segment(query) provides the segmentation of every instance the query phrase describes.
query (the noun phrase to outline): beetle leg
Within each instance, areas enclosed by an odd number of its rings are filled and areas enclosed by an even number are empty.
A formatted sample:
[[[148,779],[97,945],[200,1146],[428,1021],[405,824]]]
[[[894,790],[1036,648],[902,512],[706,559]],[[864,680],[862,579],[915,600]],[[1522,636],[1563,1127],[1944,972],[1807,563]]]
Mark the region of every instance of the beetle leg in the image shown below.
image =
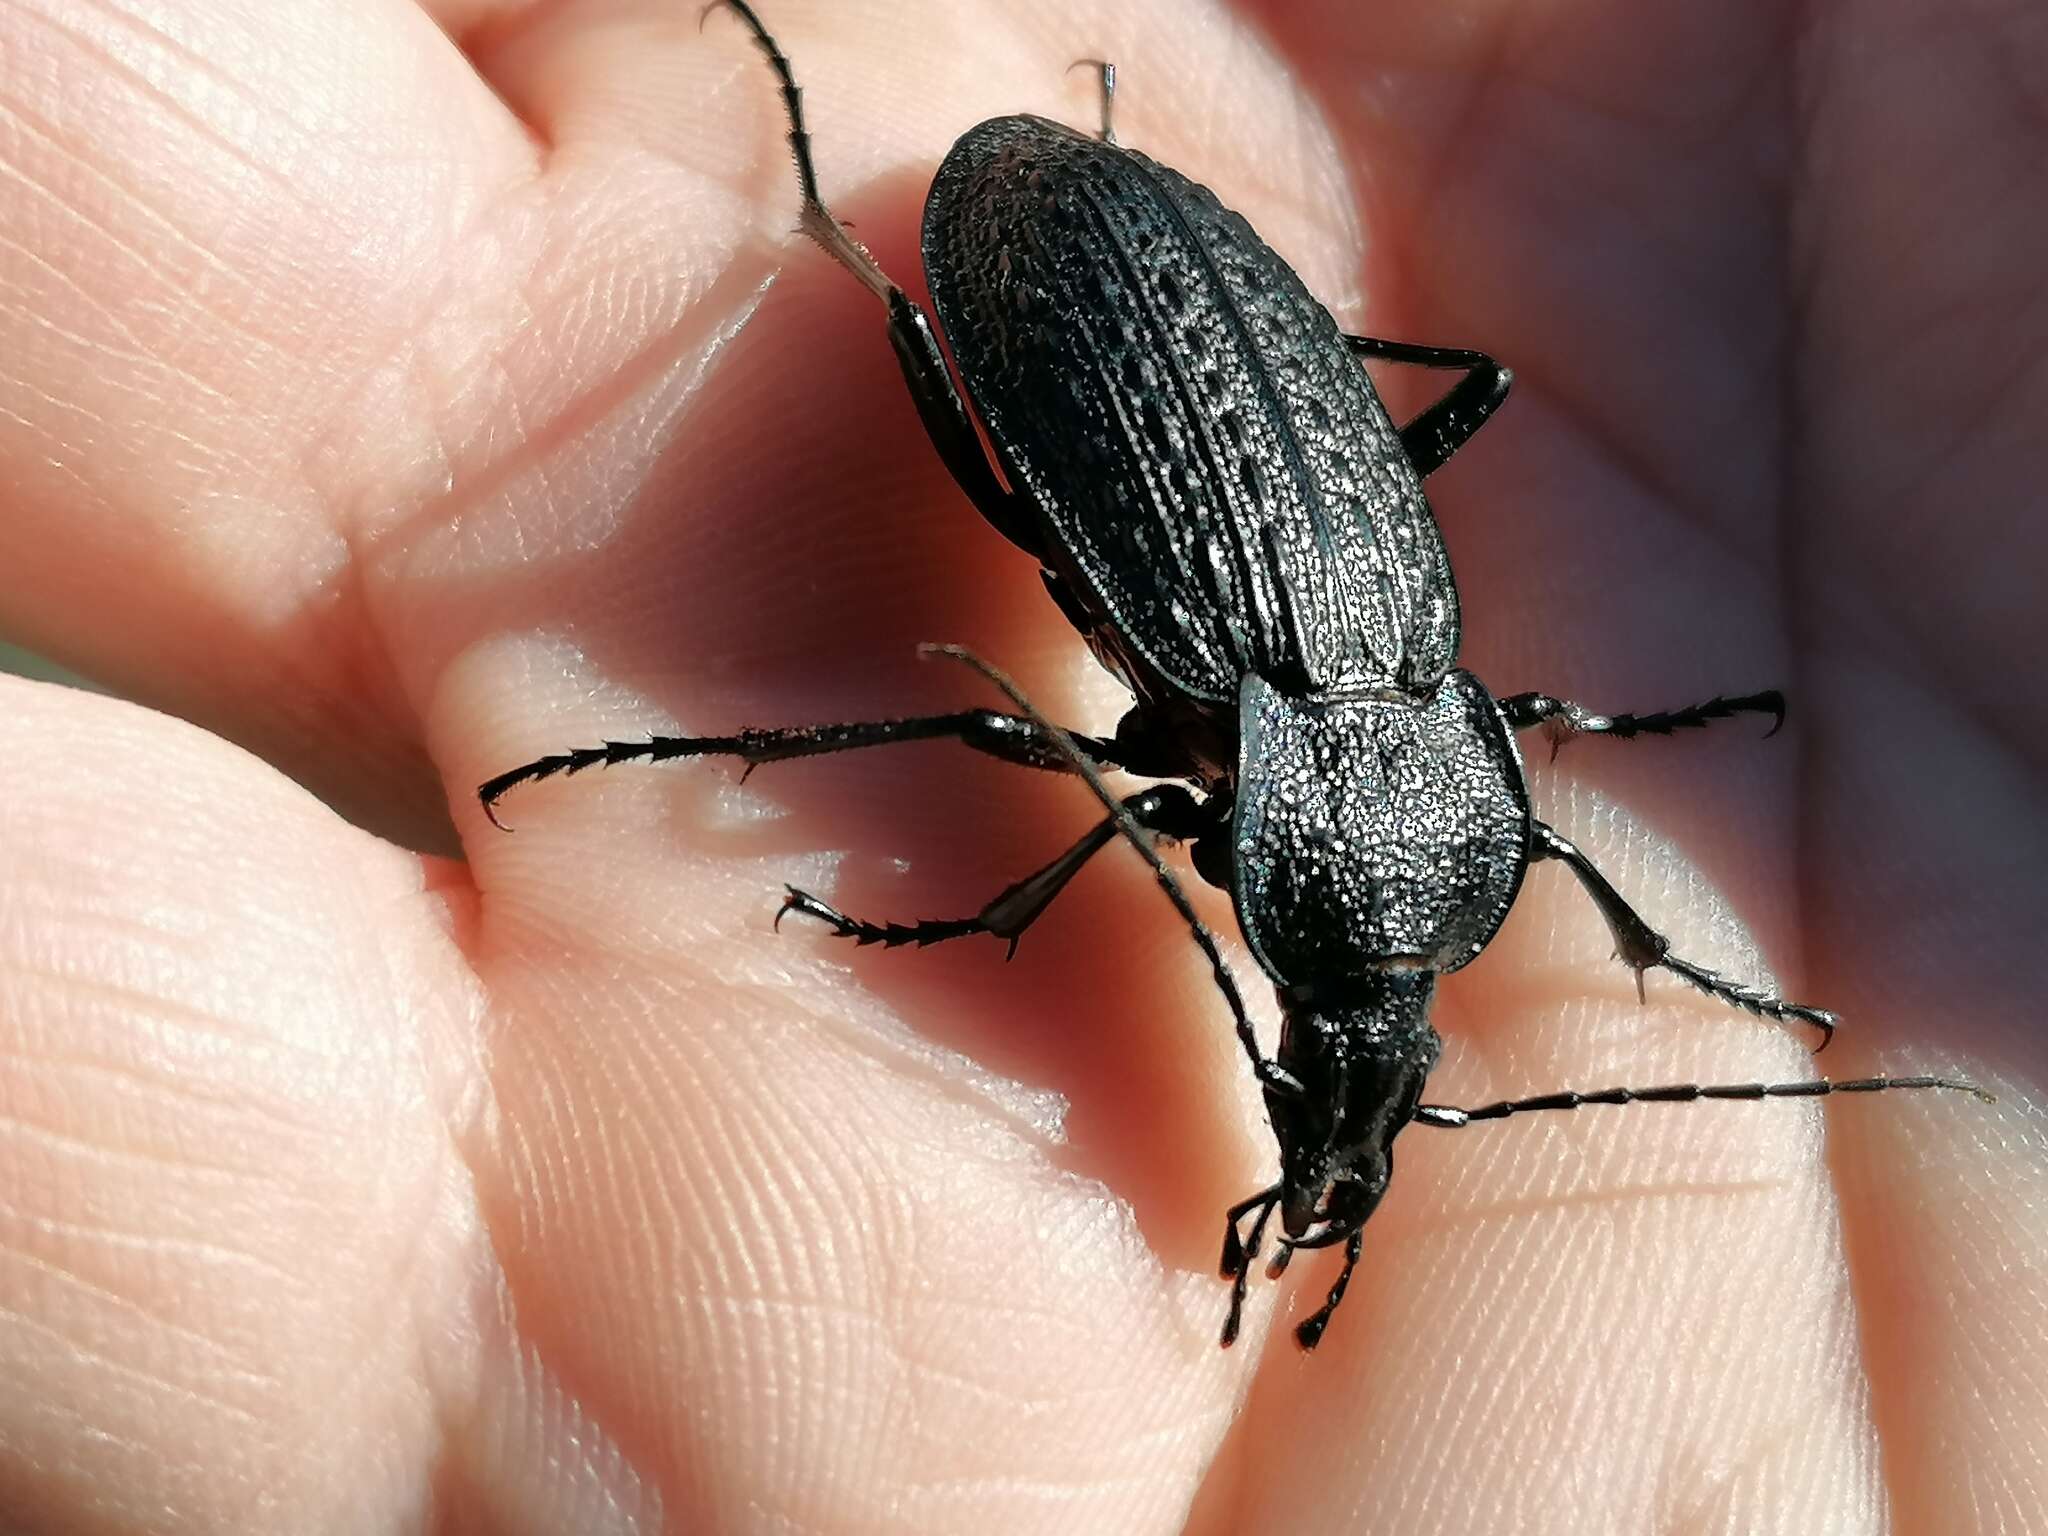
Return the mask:
[[[1566,864],[1595,903],[1614,937],[1617,957],[1636,971],[1639,999],[1643,994],[1643,972],[1653,967],[1668,970],[1706,994],[1745,1011],[1776,1021],[1805,1023],[1823,1031],[1816,1053],[1830,1043],[1838,1016],[1827,1010],[1791,1003],[1755,987],[1726,979],[1710,970],[1671,954],[1668,940],[1650,928],[1577,846],[1540,820],[1532,825],[1531,859],[1554,859]]]
[[[1000,533],[1036,557],[1044,555],[1031,506],[1002,485],[981,445],[965,401],[948,368],[926,314],[887,274],[830,210],[820,194],[799,88],[790,62],[746,0],[714,0],[704,14],[724,5],[742,19],[780,83],[803,205],[798,226],[886,305],[889,337],[920,419],[947,469],[983,515]]]
[[[1013,957],[1020,937],[1091,858],[1119,835],[1115,818],[1104,819],[1049,864],[1009,886],[972,918],[923,920],[909,925],[879,925],[848,917],[807,892],[792,886],[776,921],[792,910],[828,923],[838,936],[852,939],[861,946],[879,944],[891,948],[911,944],[923,946],[984,932],[1006,940]],[[1125,798],[1121,803],[1138,825],[1158,835],[1176,838],[1191,836],[1213,824],[1214,815],[1183,786],[1162,784]]]
[[[1598,733],[1626,740],[1644,734],[1668,735],[1679,729],[1703,727],[1711,722],[1744,714],[1771,714],[1774,718],[1766,739],[1782,728],[1786,714],[1784,695],[1775,689],[1737,697],[1720,696],[1675,710],[1642,715],[1620,714],[1609,716],[1597,714],[1578,704],[1535,692],[1519,694],[1498,701],[1511,729],[1518,731],[1541,725],[1551,742],[1553,759],[1564,742],[1581,733]]]
[[[1355,355],[1432,368],[1464,370],[1465,375],[1441,398],[1399,429],[1402,445],[1419,476],[1427,476],[1442,466],[1485,422],[1506,398],[1512,383],[1512,372],[1485,354],[1471,349],[1443,348],[1349,335],[1344,339]]]
[[[982,708],[938,715],[872,722],[748,730],[729,736],[691,737],[661,736],[642,742],[612,742],[542,757],[493,778],[479,787],[479,799],[493,824],[504,827],[495,814],[496,801],[519,784],[640,759],[651,762],[714,755],[738,756],[750,769],[764,763],[911,741],[953,738],[972,749],[1014,764],[1055,771],[1072,771],[1069,763],[1043,725],[1027,717]],[[1073,739],[1089,758],[1115,767],[1122,761],[1112,742],[1077,735]]]
[[[1069,735],[1043,716],[1012,679],[991,664],[958,646],[928,647],[927,654],[944,656],[972,667],[1007,696],[1018,710],[1038,723],[1117,825],[1117,829],[1151,868],[1159,886],[1183,920],[1191,936],[1210,965],[1213,978],[1233,1016],[1235,1032],[1261,1086],[1271,1095],[1279,1094],[1298,1099],[1307,1091],[1301,1080],[1263,1052],[1238,985],[1214,935],[1195,910],[1177,878],[1102,778],[1097,765]]]

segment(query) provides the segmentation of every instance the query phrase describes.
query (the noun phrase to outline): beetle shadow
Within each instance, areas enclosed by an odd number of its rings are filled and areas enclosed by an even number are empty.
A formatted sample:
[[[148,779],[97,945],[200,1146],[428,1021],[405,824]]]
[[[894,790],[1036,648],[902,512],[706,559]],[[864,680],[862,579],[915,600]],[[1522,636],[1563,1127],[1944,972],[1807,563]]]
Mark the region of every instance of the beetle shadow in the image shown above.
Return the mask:
[[[512,629],[571,634],[592,673],[656,700],[691,732],[893,717],[1004,703],[962,667],[919,661],[920,643],[958,642],[1016,673],[1055,719],[1087,731],[1114,727],[1098,710],[1077,718],[1068,679],[1085,653],[1036,580],[1036,564],[987,525],[949,478],[924,434],[890,350],[882,308],[845,272],[809,244],[789,247],[785,267],[736,334],[722,344],[651,472],[600,543],[563,547],[438,594],[453,635]],[[920,953],[854,949],[795,918],[768,932],[781,889],[766,885],[747,942],[826,945],[847,967],[845,984],[878,996],[919,1036],[1068,1102],[1058,1163],[1128,1200],[1147,1240],[1170,1264],[1207,1268],[1247,1159],[1216,1105],[1216,1062],[1236,1048],[1221,999],[1200,1019],[1184,1016],[1189,975],[1206,975],[1171,910],[1127,851],[1110,848],[1057,901],[1005,965],[1000,941],[977,937]],[[737,822],[707,814],[737,763],[615,770],[672,774],[678,851],[804,876],[821,850],[837,854],[837,876],[817,892],[849,914],[880,922],[966,915],[1065,847],[1102,814],[1079,781],[1002,764],[941,741],[766,766],[747,781],[779,814]],[[924,299],[916,241],[925,177],[905,172],[871,183],[839,209],[892,274]]]

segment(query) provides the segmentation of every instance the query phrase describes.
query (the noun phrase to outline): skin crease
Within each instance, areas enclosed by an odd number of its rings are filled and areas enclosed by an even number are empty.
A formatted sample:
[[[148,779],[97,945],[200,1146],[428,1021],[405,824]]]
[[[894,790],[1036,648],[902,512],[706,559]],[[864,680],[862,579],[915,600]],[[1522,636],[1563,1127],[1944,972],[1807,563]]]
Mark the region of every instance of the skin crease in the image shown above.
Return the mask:
[[[1105,729],[1119,706],[1016,554],[974,516],[923,443],[868,294],[800,241],[773,83],[732,19],[650,0],[9,1],[0,23],[0,627],[192,723],[44,684],[0,690],[0,1528],[11,1532],[1561,1530],[2016,1532],[2048,1529],[2048,1177],[2038,1002],[2048,988],[2040,424],[2048,407],[2048,208],[2038,196],[2048,38],[2031,6],[1926,0],[1664,8],[1588,1],[1281,5],[770,6],[805,87],[825,190],[900,281],[916,279],[916,209],[943,146],[980,117],[1024,109],[1094,123],[1083,53],[1118,61],[1120,133],[1238,205],[1353,329],[1496,352],[1519,376],[1505,412],[1431,483],[1466,601],[1466,662],[1491,684],[1639,711],[1782,684],[1792,724],[1529,753],[1538,803],[1687,954],[1844,1011],[1825,1072],[1964,1071],[2002,1095],[1607,1110],[1405,1137],[1351,1297],[1311,1359],[1286,1334],[1329,1282],[1327,1255],[1256,1286],[1243,1341],[1218,1351],[1220,1211],[1271,1176],[1272,1146],[1202,964],[1128,850],[1111,850],[1002,964],[994,942],[876,955],[768,918],[785,879],[881,920],[968,912],[1088,825],[1079,788],[931,745],[763,770],[632,769],[519,791],[492,832],[472,788],[536,753],[613,737],[916,712],[987,700],[965,671],[916,663],[917,641],[957,640],[1005,664],[1062,720]],[[1539,868],[1493,949],[1443,988],[1437,1102],[1560,1088],[1807,1076],[1804,1043],[1650,976],[1645,1008],[1569,877]]]

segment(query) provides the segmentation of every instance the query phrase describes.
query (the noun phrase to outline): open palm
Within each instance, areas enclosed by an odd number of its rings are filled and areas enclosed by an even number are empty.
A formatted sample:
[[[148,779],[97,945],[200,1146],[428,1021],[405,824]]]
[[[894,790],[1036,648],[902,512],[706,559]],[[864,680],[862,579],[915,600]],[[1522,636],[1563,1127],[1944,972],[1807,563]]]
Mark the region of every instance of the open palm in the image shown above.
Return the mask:
[[[922,440],[869,295],[788,231],[796,206],[773,85],[733,21],[660,0],[15,1],[0,10],[0,620],[11,635],[196,723],[31,683],[4,687],[0,859],[0,1526],[31,1531],[579,1530],[2036,1530],[2048,1444],[2048,1202],[2037,1009],[2048,982],[2040,423],[2048,409],[2048,207],[2038,195],[2048,40],[2024,6],[1876,0],[1805,6],[1356,4],[769,8],[805,85],[827,193],[895,276],[916,288],[915,215],[936,156],[973,121],[1014,110],[1093,122],[1086,54],[1120,64],[1120,133],[1238,205],[1354,330],[1493,351],[1519,375],[1505,413],[1432,483],[1468,612],[1466,662],[1492,685],[1639,711],[1778,684],[1794,704],[1779,740],[1738,722],[1672,742],[1580,742],[1532,771],[1540,804],[1689,955],[1845,1013],[1829,1071],[1967,1071],[2003,1095],[1615,1110],[1407,1137],[1350,1300],[1313,1358],[1273,1324],[1314,1305],[1328,1259],[1256,1288],[1245,1339],[1218,1351],[1220,1212],[1271,1176],[1271,1141],[1203,966],[1135,858],[1102,857],[1004,964],[993,941],[881,955],[769,918],[786,879],[878,920],[967,913],[1094,818],[1079,788],[933,744],[761,769],[627,769],[519,790],[490,830],[472,788],[524,758],[605,738],[914,713],[992,701],[967,672],[917,664],[918,641],[961,641],[1009,666],[1064,721],[1103,729],[1120,707],[1017,554],[973,515]],[[1807,1076],[1804,1042],[1652,976],[1646,1008],[1569,877],[1541,868],[1488,955],[1443,990],[1438,1101],[1557,1088]]]

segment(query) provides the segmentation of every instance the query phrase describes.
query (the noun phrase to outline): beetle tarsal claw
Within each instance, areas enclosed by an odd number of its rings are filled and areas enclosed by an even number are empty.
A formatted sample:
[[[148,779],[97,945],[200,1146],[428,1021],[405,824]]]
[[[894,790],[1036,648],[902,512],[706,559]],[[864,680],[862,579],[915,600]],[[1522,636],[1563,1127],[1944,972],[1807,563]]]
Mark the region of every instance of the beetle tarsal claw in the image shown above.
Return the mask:
[[[834,909],[808,893],[793,885],[785,885],[785,895],[774,917],[772,927],[778,932],[783,918],[793,911],[822,921],[844,933],[849,926],[847,920]]]

